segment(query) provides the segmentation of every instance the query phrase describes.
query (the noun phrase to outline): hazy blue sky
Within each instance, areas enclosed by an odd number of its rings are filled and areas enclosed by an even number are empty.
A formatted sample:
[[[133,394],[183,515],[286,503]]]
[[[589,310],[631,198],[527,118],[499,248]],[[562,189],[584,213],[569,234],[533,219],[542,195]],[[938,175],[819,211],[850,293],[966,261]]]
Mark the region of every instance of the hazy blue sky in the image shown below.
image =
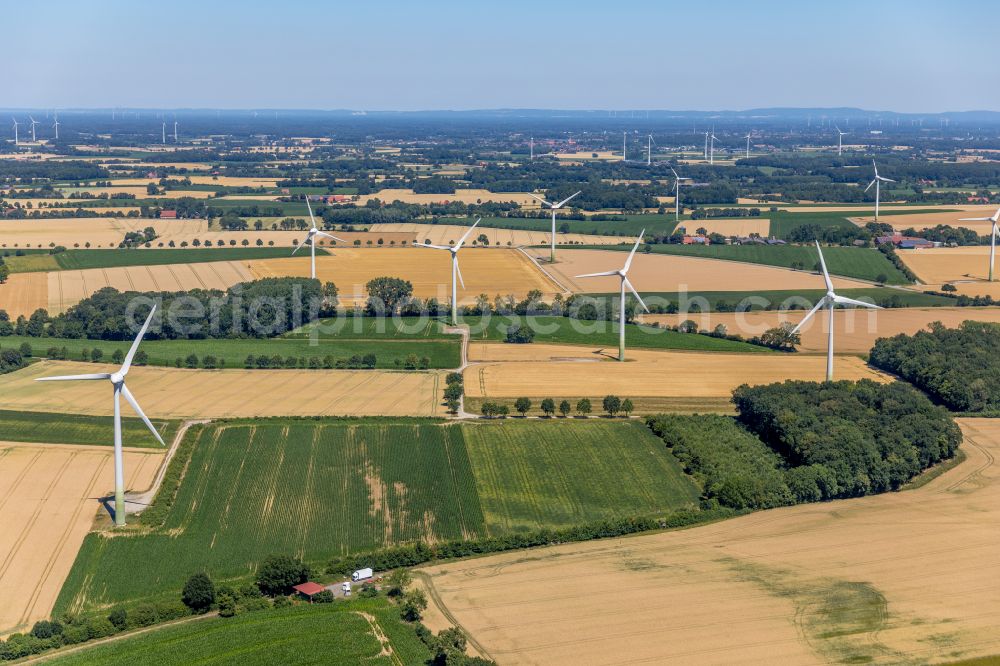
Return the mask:
[[[499,108],[740,109],[768,106],[850,106],[895,111],[1000,110],[1000,2],[990,0],[744,1],[628,1],[391,1],[327,2],[300,0],[227,2],[179,0],[165,2],[57,0],[3,3],[0,39],[0,107],[135,107],[425,109]]]

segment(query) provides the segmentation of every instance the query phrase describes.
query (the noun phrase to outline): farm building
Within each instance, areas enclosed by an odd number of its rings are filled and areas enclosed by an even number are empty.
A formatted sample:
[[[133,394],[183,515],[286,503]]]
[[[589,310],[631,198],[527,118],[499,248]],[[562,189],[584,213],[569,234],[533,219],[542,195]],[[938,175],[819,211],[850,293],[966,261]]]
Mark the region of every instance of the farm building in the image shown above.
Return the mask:
[[[298,593],[311,601],[312,597],[325,589],[323,585],[310,581],[294,586],[293,589]]]
[[[177,214],[176,210],[161,210],[159,213],[159,219],[177,219]]]

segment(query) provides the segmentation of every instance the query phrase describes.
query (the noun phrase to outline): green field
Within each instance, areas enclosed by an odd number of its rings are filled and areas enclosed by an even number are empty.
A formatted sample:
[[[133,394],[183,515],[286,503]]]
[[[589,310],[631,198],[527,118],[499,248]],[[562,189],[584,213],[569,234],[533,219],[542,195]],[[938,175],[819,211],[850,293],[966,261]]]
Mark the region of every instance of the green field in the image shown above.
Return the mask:
[[[427,340],[456,340],[456,335],[443,332],[443,322],[437,319],[428,317],[356,317],[348,315],[343,317],[321,319],[314,323],[307,324],[284,335],[283,338],[307,338],[314,336],[319,340],[336,339],[364,339]]]
[[[293,553],[317,565],[335,556],[418,539],[447,540],[482,537],[540,526],[561,526],[604,517],[663,514],[694,505],[698,491],[671,456],[646,429],[634,423],[560,420],[507,423],[448,424],[429,420],[272,420],[217,423],[192,428],[171,464],[170,476],[187,469],[174,499],[168,483],[144,519],[153,524],[137,526],[132,535],[88,535],[56,604],[56,612],[166,594],[180,589],[189,574],[205,569],[217,580],[246,578],[269,553]]]
[[[635,236],[645,229],[647,234],[671,234],[675,226],[674,216],[670,214],[646,214],[644,215],[626,215],[626,221],[571,220],[557,219],[557,230],[564,223],[569,225],[569,232],[580,234]],[[551,231],[551,219],[491,217],[483,217],[480,226],[493,228],[540,231]],[[469,218],[440,218],[439,224],[455,224],[466,226],[472,222]],[[418,219],[411,221],[418,223],[431,221]]]
[[[190,664],[368,664],[390,666],[395,663],[388,655],[380,655],[382,646],[362,612],[372,615],[388,638],[393,651],[406,664],[422,664],[430,657],[429,652],[412,628],[403,624],[397,609],[382,598],[327,604],[315,604],[252,612],[229,618],[208,617],[170,624],[99,645],[90,646],[60,657],[57,652],[49,662],[63,666],[135,664],[155,663],[159,666],[186,666]]]
[[[617,348],[619,339],[616,321],[586,321],[557,316],[532,316],[521,318],[523,326],[529,324],[535,331],[534,343],[561,344],[576,344],[597,347],[610,347]],[[626,346],[635,348],[748,353],[770,353],[768,349],[757,345],[701,335],[680,333],[662,328],[626,324]],[[499,315],[492,317],[485,325],[482,317],[462,317],[461,322],[470,326],[471,340],[484,340],[503,341],[512,318]]]
[[[647,246],[651,253],[687,256],[743,262],[791,268],[796,267],[811,271],[820,261],[814,246],[804,245],[707,245],[656,244]],[[892,264],[884,254],[876,248],[836,247],[823,247],[824,258],[830,274],[872,281],[883,275],[886,279],[885,284],[910,284],[904,274]],[[594,249],[630,251],[631,247],[623,246],[598,247],[594,245]],[[804,282],[808,280],[807,275],[794,278]],[[817,285],[822,286],[822,278],[816,275]]]
[[[106,445],[111,446],[113,442],[113,420],[109,417],[0,410],[0,441],[65,444]],[[139,418],[122,417],[123,441],[130,447],[161,447]],[[150,419],[168,446],[180,424],[175,420]]]
[[[451,339],[369,339],[345,337],[322,337],[314,343],[306,337],[278,338],[151,340],[143,341],[141,348],[148,356],[148,365],[175,366],[178,359],[183,362],[192,353],[198,356],[200,363],[208,354],[216,358],[218,368],[220,359],[225,360],[225,369],[242,368],[248,355],[280,356],[322,360],[329,355],[335,360],[372,353],[376,355],[376,368],[395,369],[397,360],[402,364],[410,354],[430,359],[429,368],[441,369],[457,367],[460,363],[460,342],[454,335]],[[103,353],[102,363],[111,363],[115,350],[126,353],[131,343],[127,341],[109,341],[82,339],[9,336],[0,338],[0,348],[18,348],[23,342],[31,345],[34,356],[48,356],[49,348],[67,349],[67,360],[81,360],[83,350],[100,349]]]
[[[825,295],[825,289],[777,290],[746,292],[694,291],[681,294],[677,292],[642,292],[643,300],[651,307],[669,302],[679,306],[687,303],[685,311],[698,312],[697,303],[707,304],[707,311],[732,311],[740,304],[748,305],[750,310],[776,309],[789,299],[796,299],[798,306],[808,308]],[[856,299],[869,298],[876,303],[882,303],[892,298],[898,307],[956,307],[956,299],[915,291],[884,287],[837,290],[839,295]],[[610,297],[617,301],[617,296],[612,297],[607,294],[585,294],[590,297],[600,301]],[[758,299],[763,299],[770,307],[763,306]]]
[[[27,255],[20,257],[8,257],[5,261],[13,272],[30,272],[60,270],[70,270],[147,265],[159,265],[227,261],[237,261],[288,257],[291,251],[289,247],[252,247],[220,248],[208,248],[146,249],[73,249],[52,255]],[[329,254],[325,249],[317,247],[317,255]]]
[[[797,227],[809,224],[813,224],[823,227],[841,227],[850,228],[855,226],[847,217],[864,217],[873,215],[874,205],[858,205],[855,209],[843,211],[785,211],[765,212],[762,205],[762,216],[771,219],[770,235],[779,238],[785,238]],[[904,210],[894,209],[880,211],[880,217],[907,214],[914,214],[938,212],[960,212],[956,210],[940,209],[928,209],[915,206]]]

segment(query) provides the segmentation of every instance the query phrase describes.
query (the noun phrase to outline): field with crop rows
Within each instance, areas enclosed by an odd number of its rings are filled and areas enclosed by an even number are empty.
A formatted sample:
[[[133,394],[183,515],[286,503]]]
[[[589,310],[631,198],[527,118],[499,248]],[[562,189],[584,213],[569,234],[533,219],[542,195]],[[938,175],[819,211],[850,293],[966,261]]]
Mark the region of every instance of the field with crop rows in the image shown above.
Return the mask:
[[[293,553],[319,565],[334,556],[417,539],[433,541],[481,537],[529,527],[564,525],[597,518],[666,512],[691,505],[697,493],[668,453],[636,424],[571,421],[452,425],[431,421],[273,421],[226,423],[193,428],[171,466],[182,466],[190,460],[173,504],[159,496],[150,515],[166,516],[162,525],[149,525],[152,532],[108,538],[98,532],[88,536],[57,605],[59,611],[151,596],[179,589],[191,573],[205,569],[217,580],[251,575],[259,561],[271,553]],[[525,461],[529,450],[538,460]]]
[[[113,445],[113,420],[107,417],[71,414],[58,414],[24,411],[0,410],[0,439],[7,441],[60,444]],[[128,447],[161,447],[138,417],[122,417],[123,440],[128,442]],[[173,438],[179,424],[173,420],[150,419],[168,445]]]
[[[384,599],[356,599],[348,603],[306,605],[288,608],[260,611],[229,618],[214,617],[159,627],[103,645],[95,645],[61,657],[57,656],[50,662],[62,666],[86,665],[91,666],[131,663],[156,663],[160,666],[182,666],[204,662],[206,654],[212,654],[214,663],[306,663],[391,665],[399,663],[423,663],[430,655],[411,628],[401,624],[396,607],[390,607]],[[387,643],[380,642],[375,632],[376,626],[387,638]]]
[[[464,428],[468,456],[475,471],[480,504],[490,533],[576,524],[607,519],[622,515],[640,515],[665,506],[697,506],[698,490],[658,439],[640,422],[560,421],[510,421],[500,424],[471,425]]]
[[[619,337],[616,321],[586,321],[557,316],[533,316],[520,322],[535,331],[534,343],[550,344],[576,344],[597,347],[610,347],[617,348]],[[639,348],[752,353],[768,353],[768,349],[757,345],[706,336],[684,334],[660,328],[626,324],[626,346]],[[503,341],[506,336],[506,329],[512,320],[504,317],[496,317],[486,320],[480,317],[463,317],[462,322],[470,326],[471,340]]]
[[[224,360],[226,368],[242,368],[248,355],[255,355],[324,359],[327,355],[340,360],[356,355],[376,354],[376,368],[400,368],[410,354],[430,359],[429,368],[454,368],[460,364],[460,345],[456,336],[452,340],[362,339],[321,338],[314,344],[307,338],[147,340],[143,342],[141,349],[147,353],[149,365],[174,366],[178,359],[183,360],[192,353],[203,359],[209,355]],[[60,338],[40,338],[9,336],[0,339],[0,348],[17,348],[23,343],[29,343],[35,356],[47,356],[49,348],[67,349],[67,360],[81,360],[83,350],[101,349],[103,363],[112,362],[112,354],[117,350],[126,353],[131,342]]]

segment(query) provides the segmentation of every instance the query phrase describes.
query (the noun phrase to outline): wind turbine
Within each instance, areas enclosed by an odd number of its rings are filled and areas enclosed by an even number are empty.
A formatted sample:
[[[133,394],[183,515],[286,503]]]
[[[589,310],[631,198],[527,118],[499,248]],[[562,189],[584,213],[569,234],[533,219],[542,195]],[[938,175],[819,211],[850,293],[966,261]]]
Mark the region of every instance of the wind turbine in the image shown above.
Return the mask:
[[[991,243],[989,265],[989,281],[994,281],[994,264],[996,245],[996,240],[1000,235],[1000,227],[998,221],[1000,218],[1000,209],[991,217],[969,218],[963,218],[959,221],[992,221],[992,226],[990,234],[991,239]]]
[[[58,140],[59,138],[59,126],[60,124],[58,120],[58,116],[56,112],[55,116],[54,121],[55,139]]]
[[[627,133],[623,131],[623,156],[622,160],[623,162],[627,162],[626,146],[626,141]]]
[[[746,138],[747,142],[746,151],[746,158],[749,159],[750,157],[750,143],[751,139],[752,131],[748,131],[748,133],[745,138]]]
[[[15,146],[19,145],[18,132],[18,123],[15,117],[12,117],[13,123],[15,143]]]
[[[826,306],[828,310],[828,339],[826,381],[832,381],[833,373],[834,326],[833,318],[835,305],[853,305],[873,309],[883,309],[880,307],[869,303],[840,296],[835,293],[832,282],[826,267],[824,258],[818,240],[816,244],[819,255],[824,280],[827,288],[827,292],[794,328],[791,333],[797,333],[815,314],[820,308]]]
[[[36,138],[35,127],[39,122],[34,120],[33,117],[29,116],[32,135],[32,143],[36,142]]]
[[[644,237],[644,229],[640,234],[622,269],[574,276],[578,278],[582,278],[616,276],[620,276],[619,329],[619,361],[625,361],[625,292],[626,286],[634,295],[645,310],[649,312],[647,307],[627,277],[627,273],[630,267],[635,254]]]
[[[306,195],[306,201],[312,225],[305,239],[293,249],[292,256],[306,243],[309,243],[311,251],[311,278],[316,280],[315,253],[315,236],[323,236],[339,242],[347,242],[330,234],[320,230],[317,228],[314,216],[309,202],[308,195]]]
[[[675,170],[671,166],[671,170],[675,178],[675,221],[679,221],[679,193],[680,181],[685,180],[690,180],[690,178],[684,177],[680,177]]]
[[[549,206],[552,212],[552,224],[551,239],[550,262],[555,262],[556,230],[556,211],[582,192],[578,191],[569,197],[557,203],[552,203],[532,193],[528,194],[543,204]]]
[[[468,237],[481,220],[481,218],[477,218],[476,222],[468,229],[455,246],[450,246],[423,244],[418,243],[414,240],[414,246],[440,250],[446,250],[451,253],[452,265],[452,280],[451,317],[452,325],[457,325],[457,288],[456,279],[461,282],[463,289],[465,288],[464,281],[459,267],[457,254]]]
[[[161,132],[161,141],[165,146],[166,140],[166,123],[164,122],[162,123]]]
[[[534,158],[533,145],[533,136],[532,136],[529,143],[530,147],[530,159],[532,162]]]
[[[174,120],[174,142],[178,144],[178,121]]]
[[[870,189],[872,185],[876,185],[875,216],[875,221],[878,221],[880,198],[880,182],[897,182],[893,180],[883,177],[878,174],[877,167],[873,159],[874,178],[865,189],[865,193]]]
[[[709,161],[710,165],[714,163],[714,141],[718,140],[714,133],[714,129],[713,129],[710,137],[711,139],[709,157]]]
[[[847,133],[840,130],[839,127],[835,127],[838,133],[838,156],[842,156],[842,137]]]
[[[114,454],[115,500],[114,518],[116,526],[125,526],[124,474],[123,465],[121,415],[119,396],[123,396],[146,425],[160,444],[164,445],[163,440],[143,411],[125,384],[125,379],[139,345],[149,326],[156,308],[154,305],[129,350],[119,370],[113,373],[99,373],[63,376],[45,377],[35,380],[41,381],[110,380],[114,391]]]
[[[707,160],[709,156],[708,148],[709,136],[709,132],[705,132],[704,135],[705,135],[704,158]]]
[[[651,152],[652,146],[654,142],[651,134],[649,134],[647,144],[647,166],[651,166]]]

